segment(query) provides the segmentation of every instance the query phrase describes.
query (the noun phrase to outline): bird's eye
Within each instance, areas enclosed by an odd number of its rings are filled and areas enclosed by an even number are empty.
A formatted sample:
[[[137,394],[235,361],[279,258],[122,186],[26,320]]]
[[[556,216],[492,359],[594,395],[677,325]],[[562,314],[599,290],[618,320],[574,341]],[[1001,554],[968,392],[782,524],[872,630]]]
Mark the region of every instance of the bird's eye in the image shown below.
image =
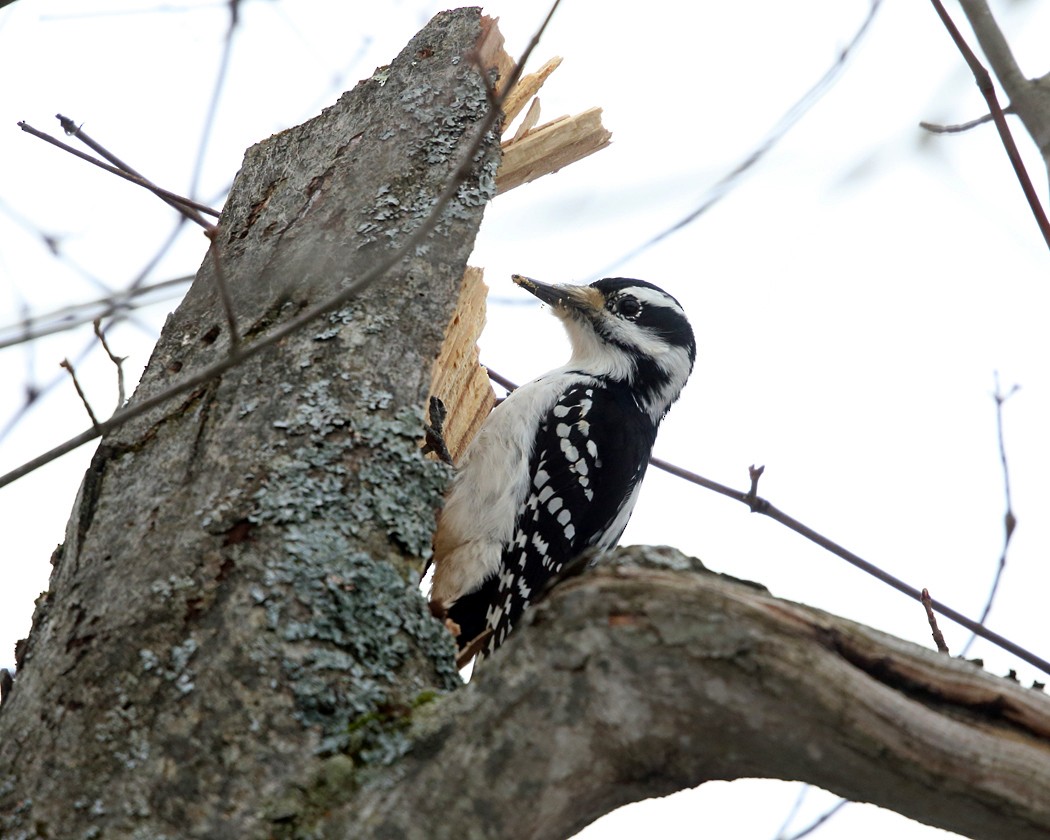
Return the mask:
[[[624,317],[630,319],[634,319],[640,314],[642,307],[640,302],[636,299],[632,297],[625,297],[618,303],[618,313]]]

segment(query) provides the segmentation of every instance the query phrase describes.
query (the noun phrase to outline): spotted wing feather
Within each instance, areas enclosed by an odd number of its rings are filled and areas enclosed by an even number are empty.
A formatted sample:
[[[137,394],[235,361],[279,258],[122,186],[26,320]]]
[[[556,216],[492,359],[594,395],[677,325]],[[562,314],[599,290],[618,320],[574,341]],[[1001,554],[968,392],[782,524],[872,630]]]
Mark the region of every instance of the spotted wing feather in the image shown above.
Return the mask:
[[[485,652],[501,644],[529,604],[560,574],[565,564],[590,546],[610,547],[617,542],[629,518],[637,487],[645,473],[656,430],[639,409],[627,385],[597,380],[568,386],[541,421],[529,462],[530,487],[518,511],[513,536],[503,550],[500,569],[477,590],[460,598],[449,610],[449,617],[461,627],[458,641],[461,647],[489,628],[493,631]],[[622,418],[620,423],[607,422],[610,417]]]

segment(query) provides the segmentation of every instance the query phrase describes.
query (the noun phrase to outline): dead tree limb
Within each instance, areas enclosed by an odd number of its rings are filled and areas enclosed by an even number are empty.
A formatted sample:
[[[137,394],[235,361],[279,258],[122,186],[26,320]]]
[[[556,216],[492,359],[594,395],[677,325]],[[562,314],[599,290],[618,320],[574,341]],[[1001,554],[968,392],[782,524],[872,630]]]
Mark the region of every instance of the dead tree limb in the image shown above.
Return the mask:
[[[720,779],[763,777],[806,781],[856,801],[873,802],[925,823],[976,838],[1045,838],[1050,832],[1050,700],[1042,692],[821,611],[774,598],[762,589],[703,571],[698,562],[667,548],[634,547],[619,550],[580,577],[558,586],[465,689],[416,715],[412,749],[391,774],[379,777],[344,809],[332,812],[336,836],[455,838],[471,825],[478,835],[512,840],[567,837],[615,806]]]

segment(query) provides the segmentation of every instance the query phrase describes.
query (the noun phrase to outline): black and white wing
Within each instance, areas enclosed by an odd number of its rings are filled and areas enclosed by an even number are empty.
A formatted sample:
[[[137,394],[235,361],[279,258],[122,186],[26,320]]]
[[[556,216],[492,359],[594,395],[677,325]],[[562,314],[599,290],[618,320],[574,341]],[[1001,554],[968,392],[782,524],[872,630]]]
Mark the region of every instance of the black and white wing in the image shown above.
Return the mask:
[[[628,386],[596,379],[569,384],[540,423],[529,463],[531,485],[517,514],[513,536],[503,551],[499,570],[476,591],[460,598],[449,610],[449,617],[460,626],[459,644],[461,648],[489,628],[493,632],[484,649],[486,653],[503,642],[527,606],[559,575],[565,564],[590,547],[609,548],[617,543],[630,516],[655,438],[655,428],[639,410]]]

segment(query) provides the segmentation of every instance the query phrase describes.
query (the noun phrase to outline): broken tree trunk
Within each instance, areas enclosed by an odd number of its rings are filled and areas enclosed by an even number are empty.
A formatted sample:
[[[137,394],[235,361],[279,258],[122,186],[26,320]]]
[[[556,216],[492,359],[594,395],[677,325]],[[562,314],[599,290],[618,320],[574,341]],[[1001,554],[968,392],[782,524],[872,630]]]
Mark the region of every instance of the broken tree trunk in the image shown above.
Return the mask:
[[[451,637],[429,614],[416,586],[448,472],[419,454],[423,405],[485,204],[493,195],[500,156],[498,122],[477,144],[472,167],[437,220],[427,221],[435,201],[475,146],[490,110],[484,81],[502,39],[476,8],[438,15],[393,62],[314,119],[249,149],[220,221],[212,249],[180,309],[170,317],[131,404],[153,397],[231,352],[232,341],[216,282],[225,278],[242,347],[261,341],[297,314],[341,292],[428,223],[433,230],[367,292],[212,380],[107,434],[91,462],[29,639],[21,648],[14,688],[0,715],[0,836],[129,836],[242,837],[270,835],[287,817],[287,804],[325,761],[368,733],[370,722],[458,684]],[[363,750],[396,755],[401,739],[370,740]]]

